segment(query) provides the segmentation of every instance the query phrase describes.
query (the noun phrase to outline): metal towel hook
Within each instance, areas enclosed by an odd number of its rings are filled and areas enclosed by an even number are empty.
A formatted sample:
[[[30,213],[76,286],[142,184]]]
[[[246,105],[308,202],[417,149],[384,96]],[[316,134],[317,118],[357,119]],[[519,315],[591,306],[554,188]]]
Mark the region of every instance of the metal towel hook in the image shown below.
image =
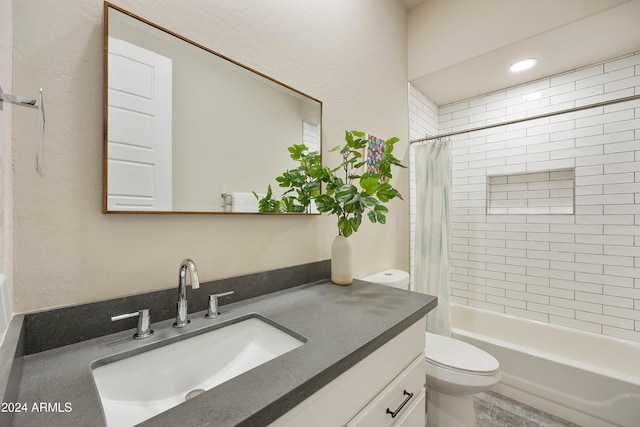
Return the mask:
[[[35,152],[36,170],[41,177],[44,177],[45,149],[45,144],[44,140],[45,134],[45,115],[44,106],[43,89],[40,87],[39,94],[39,98],[36,100],[10,94],[4,93],[0,85],[0,111],[2,111],[4,102],[8,102],[12,104],[33,108],[38,110],[36,130]]]

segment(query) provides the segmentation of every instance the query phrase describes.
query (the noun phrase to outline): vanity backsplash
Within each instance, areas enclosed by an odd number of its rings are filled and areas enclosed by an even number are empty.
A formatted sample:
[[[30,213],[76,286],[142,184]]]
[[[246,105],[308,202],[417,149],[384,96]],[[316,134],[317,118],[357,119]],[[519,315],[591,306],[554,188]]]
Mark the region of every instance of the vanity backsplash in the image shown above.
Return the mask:
[[[177,296],[176,283],[169,284],[170,277],[167,281],[168,289],[141,294],[33,313],[25,315],[25,325],[26,339],[24,353],[28,355],[129,329],[136,328],[137,319],[133,318],[113,323],[110,317],[122,313],[134,312],[142,308],[149,308],[152,322],[160,321],[175,317]],[[189,289],[189,312],[206,311],[209,294],[218,294],[233,290],[233,294],[220,298],[221,305],[236,302],[330,277],[330,260],[324,260],[306,264],[201,283],[199,289]]]

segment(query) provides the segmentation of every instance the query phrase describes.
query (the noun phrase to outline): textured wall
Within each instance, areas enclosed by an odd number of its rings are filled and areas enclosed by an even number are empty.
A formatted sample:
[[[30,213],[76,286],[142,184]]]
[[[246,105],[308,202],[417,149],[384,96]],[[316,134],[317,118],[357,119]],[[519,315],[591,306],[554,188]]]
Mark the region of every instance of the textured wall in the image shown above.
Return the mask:
[[[0,335],[1,337],[11,316],[13,256],[13,200],[11,167],[12,163],[11,140],[13,105],[5,103],[3,111],[0,111],[0,272],[6,276],[0,278]],[[12,48],[12,0],[0,0],[0,86],[8,93],[12,93],[12,65],[13,61]]]
[[[185,257],[192,257],[198,264],[201,276],[205,280],[326,259],[336,230],[333,219],[323,217],[102,215],[102,0],[66,0],[54,2],[36,0],[14,3],[15,91],[35,95],[37,86],[45,87],[47,112],[47,162],[45,179],[40,179],[33,170],[34,117],[27,114],[15,115],[14,139],[25,142],[16,147],[15,183],[16,221],[16,312],[28,311],[175,286],[177,265]],[[116,4],[320,99],[324,102],[323,130],[324,158],[329,164],[338,160],[326,151],[343,140],[345,129],[359,129],[381,136],[399,136],[403,141],[397,154],[407,158],[406,14],[400,2],[361,0],[349,1],[333,0],[264,2],[259,0],[190,2],[121,0]],[[354,238],[356,276],[387,267],[408,268],[408,202],[394,202],[387,226],[365,226]],[[398,173],[398,187],[408,197],[408,173]]]

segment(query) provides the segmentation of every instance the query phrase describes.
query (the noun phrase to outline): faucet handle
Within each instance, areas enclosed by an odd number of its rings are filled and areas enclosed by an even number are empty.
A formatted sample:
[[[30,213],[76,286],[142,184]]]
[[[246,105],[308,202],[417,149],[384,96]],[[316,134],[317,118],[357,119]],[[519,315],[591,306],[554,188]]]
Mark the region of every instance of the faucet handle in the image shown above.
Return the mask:
[[[218,310],[218,298],[221,297],[230,295],[234,294],[234,290],[218,294],[213,294],[209,295],[208,311],[205,317],[208,318],[215,318],[220,314]]]
[[[134,317],[138,317],[137,332],[133,335],[134,339],[140,339],[145,338],[151,336],[155,332],[151,329],[150,316],[150,309],[146,308],[147,309],[141,309],[137,312],[129,313],[115,316],[111,317],[111,321],[116,321]]]

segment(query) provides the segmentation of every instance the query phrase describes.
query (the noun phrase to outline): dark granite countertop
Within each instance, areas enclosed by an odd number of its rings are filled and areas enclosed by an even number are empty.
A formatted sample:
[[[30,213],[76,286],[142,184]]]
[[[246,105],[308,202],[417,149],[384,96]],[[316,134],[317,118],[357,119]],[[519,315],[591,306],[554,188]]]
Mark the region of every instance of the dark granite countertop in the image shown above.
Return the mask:
[[[96,427],[105,425],[100,402],[90,369],[94,361],[116,354],[147,346],[156,342],[251,314],[260,315],[306,338],[305,344],[144,422],[143,426],[264,426],[275,420],[414,323],[421,320],[436,304],[436,297],[399,290],[357,280],[350,286],[336,286],[325,280],[222,306],[220,316],[214,320],[204,319],[204,312],[190,314],[192,324],[185,329],[171,328],[172,320],[153,323],[155,334],[151,338],[133,341],[129,330],[34,354],[25,356],[18,401],[26,404],[27,412],[14,414],[14,427],[37,427],[78,426]],[[50,404],[43,412],[33,411],[33,404]]]

